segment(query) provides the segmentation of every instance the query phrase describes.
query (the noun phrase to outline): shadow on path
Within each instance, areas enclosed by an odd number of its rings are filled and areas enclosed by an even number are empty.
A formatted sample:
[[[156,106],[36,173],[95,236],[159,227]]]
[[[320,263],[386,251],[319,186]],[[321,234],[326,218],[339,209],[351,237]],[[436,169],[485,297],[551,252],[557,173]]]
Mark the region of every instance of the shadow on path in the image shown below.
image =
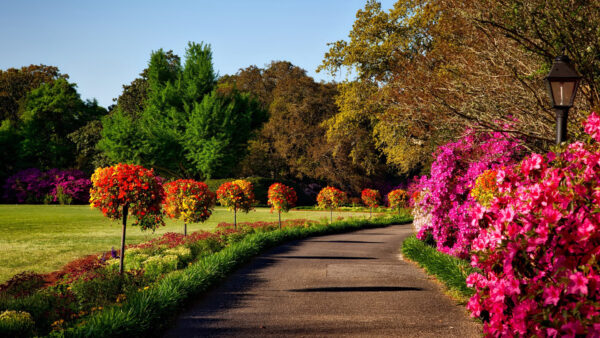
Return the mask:
[[[421,291],[424,289],[417,287],[397,287],[375,286],[364,286],[362,287],[325,287],[313,288],[295,289],[287,290],[293,292],[384,292],[407,291]]]

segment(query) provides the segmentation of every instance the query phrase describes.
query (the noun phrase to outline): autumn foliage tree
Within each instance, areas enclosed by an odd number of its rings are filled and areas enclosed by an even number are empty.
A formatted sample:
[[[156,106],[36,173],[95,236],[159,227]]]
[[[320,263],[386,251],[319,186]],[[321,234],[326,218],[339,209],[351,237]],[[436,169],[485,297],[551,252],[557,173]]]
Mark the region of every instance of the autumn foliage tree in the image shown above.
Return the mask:
[[[347,202],[347,194],[344,192],[334,187],[327,186],[318,193],[317,198],[318,207],[324,209],[330,209],[330,219],[332,223],[333,217],[332,215],[333,209],[337,208],[343,204]]]
[[[91,177],[92,185],[90,192],[90,205],[101,210],[105,217],[116,220],[122,219],[122,230],[120,264],[120,270],[121,275],[124,269],[125,241],[126,227],[128,214],[131,213],[136,219],[133,225],[139,225],[142,230],[153,229],[164,224],[161,206],[164,196],[164,191],[159,177],[155,175],[153,170],[138,165],[126,164],[118,164],[113,166],[97,169]]]
[[[253,209],[256,202],[254,196],[252,183],[245,180],[235,180],[233,181],[223,183],[217,190],[217,198],[220,204],[226,207],[234,212],[234,228],[237,228],[237,211],[240,210],[246,213]]]
[[[271,207],[271,211],[276,210],[278,213],[279,225],[280,230],[281,228],[281,212],[287,212],[293,207],[294,207],[297,201],[297,195],[294,189],[283,184],[279,183],[274,183],[269,187],[268,192],[268,203]]]
[[[378,207],[379,204],[381,199],[381,195],[378,190],[370,189],[364,189],[361,193],[361,199],[366,206],[370,208],[370,217],[372,214],[372,209]]]
[[[204,222],[211,216],[213,208],[215,204],[215,193],[209,190],[208,186],[204,183],[189,179],[180,179],[165,184],[164,188],[166,195],[163,206],[165,214],[171,218],[178,219],[184,222],[184,236],[187,236],[187,223],[193,223]]]

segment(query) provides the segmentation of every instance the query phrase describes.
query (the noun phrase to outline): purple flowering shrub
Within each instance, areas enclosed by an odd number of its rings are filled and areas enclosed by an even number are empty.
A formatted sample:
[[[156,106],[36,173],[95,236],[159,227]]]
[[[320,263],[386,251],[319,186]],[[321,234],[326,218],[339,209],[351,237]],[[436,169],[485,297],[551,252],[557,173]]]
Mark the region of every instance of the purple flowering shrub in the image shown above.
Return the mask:
[[[66,200],[78,203],[86,203],[89,199],[89,190],[91,186],[91,182],[87,176],[82,172],[78,170],[66,170],[52,169],[46,172],[43,172],[35,168],[31,168],[19,172],[7,179],[4,187],[4,192],[3,199],[8,202],[19,203],[41,203],[42,201],[53,202],[62,202]]]
[[[416,237],[424,241],[428,235],[432,235],[439,251],[461,258],[467,258],[470,250],[472,240],[478,236],[480,229],[478,225],[471,222],[470,211],[478,202],[469,194],[478,176],[486,170],[509,165],[515,162],[520,155],[523,149],[521,141],[507,134],[498,132],[478,133],[472,130],[467,130],[459,140],[439,147],[435,155],[435,160],[432,165],[430,177],[424,176],[417,178],[409,190],[412,196],[411,205],[422,214],[420,218],[429,222],[420,226]],[[414,196],[419,196],[416,201]]]
[[[558,152],[544,155],[532,154],[517,165],[497,170],[496,178],[498,193],[487,207],[478,206],[471,211],[473,226],[483,229],[473,243],[471,263],[482,271],[468,276],[467,283],[477,291],[467,305],[473,316],[484,319],[484,333],[489,336],[547,336],[551,337],[600,336],[600,198],[600,118],[593,112],[583,126],[591,138],[587,143],[575,142]]]

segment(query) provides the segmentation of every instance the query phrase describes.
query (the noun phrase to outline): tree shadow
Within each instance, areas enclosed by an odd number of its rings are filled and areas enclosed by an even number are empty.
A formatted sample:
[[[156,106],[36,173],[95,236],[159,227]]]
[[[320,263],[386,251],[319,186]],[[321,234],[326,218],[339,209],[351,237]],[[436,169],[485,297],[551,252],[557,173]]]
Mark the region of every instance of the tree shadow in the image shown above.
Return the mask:
[[[362,241],[342,240],[327,240],[323,241],[315,240],[313,241],[306,241],[306,242],[325,243],[358,243],[363,244],[361,243],[376,244],[381,244],[386,242],[374,241]]]
[[[417,287],[409,287],[377,286],[358,286],[354,287],[322,287],[314,288],[292,289],[287,291],[294,292],[386,292],[409,291],[421,291],[424,289]]]
[[[315,259],[330,260],[328,259],[335,260],[368,260],[377,259],[373,257],[369,257],[347,256],[275,256],[275,258],[297,259]]]

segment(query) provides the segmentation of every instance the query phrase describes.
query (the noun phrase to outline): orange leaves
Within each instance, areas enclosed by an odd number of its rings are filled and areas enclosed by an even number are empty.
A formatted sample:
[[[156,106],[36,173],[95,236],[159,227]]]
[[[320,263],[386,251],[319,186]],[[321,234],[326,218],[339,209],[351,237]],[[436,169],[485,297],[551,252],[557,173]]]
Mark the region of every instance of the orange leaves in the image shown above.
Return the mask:
[[[347,197],[346,193],[334,187],[327,186],[321,190],[317,196],[317,202],[319,207],[324,208],[331,209],[336,208],[347,201]]]
[[[274,183],[269,187],[268,194],[268,203],[271,207],[271,211],[275,210],[280,211],[286,212],[294,206],[297,201],[297,197],[296,193],[293,188],[292,188],[280,183]]]
[[[217,198],[220,204],[227,207],[231,210],[241,210],[245,212],[248,212],[253,209],[253,206],[256,202],[254,198],[253,187],[251,182],[243,180],[235,180],[235,181],[223,183],[217,190]]]
[[[164,186],[166,197],[163,205],[165,214],[169,217],[179,219],[187,223],[205,222],[211,216],[213,208],[215,204],[215,194],[211,191],[205,183],[196,181],[189,179],[182,179],[167,183]]]

